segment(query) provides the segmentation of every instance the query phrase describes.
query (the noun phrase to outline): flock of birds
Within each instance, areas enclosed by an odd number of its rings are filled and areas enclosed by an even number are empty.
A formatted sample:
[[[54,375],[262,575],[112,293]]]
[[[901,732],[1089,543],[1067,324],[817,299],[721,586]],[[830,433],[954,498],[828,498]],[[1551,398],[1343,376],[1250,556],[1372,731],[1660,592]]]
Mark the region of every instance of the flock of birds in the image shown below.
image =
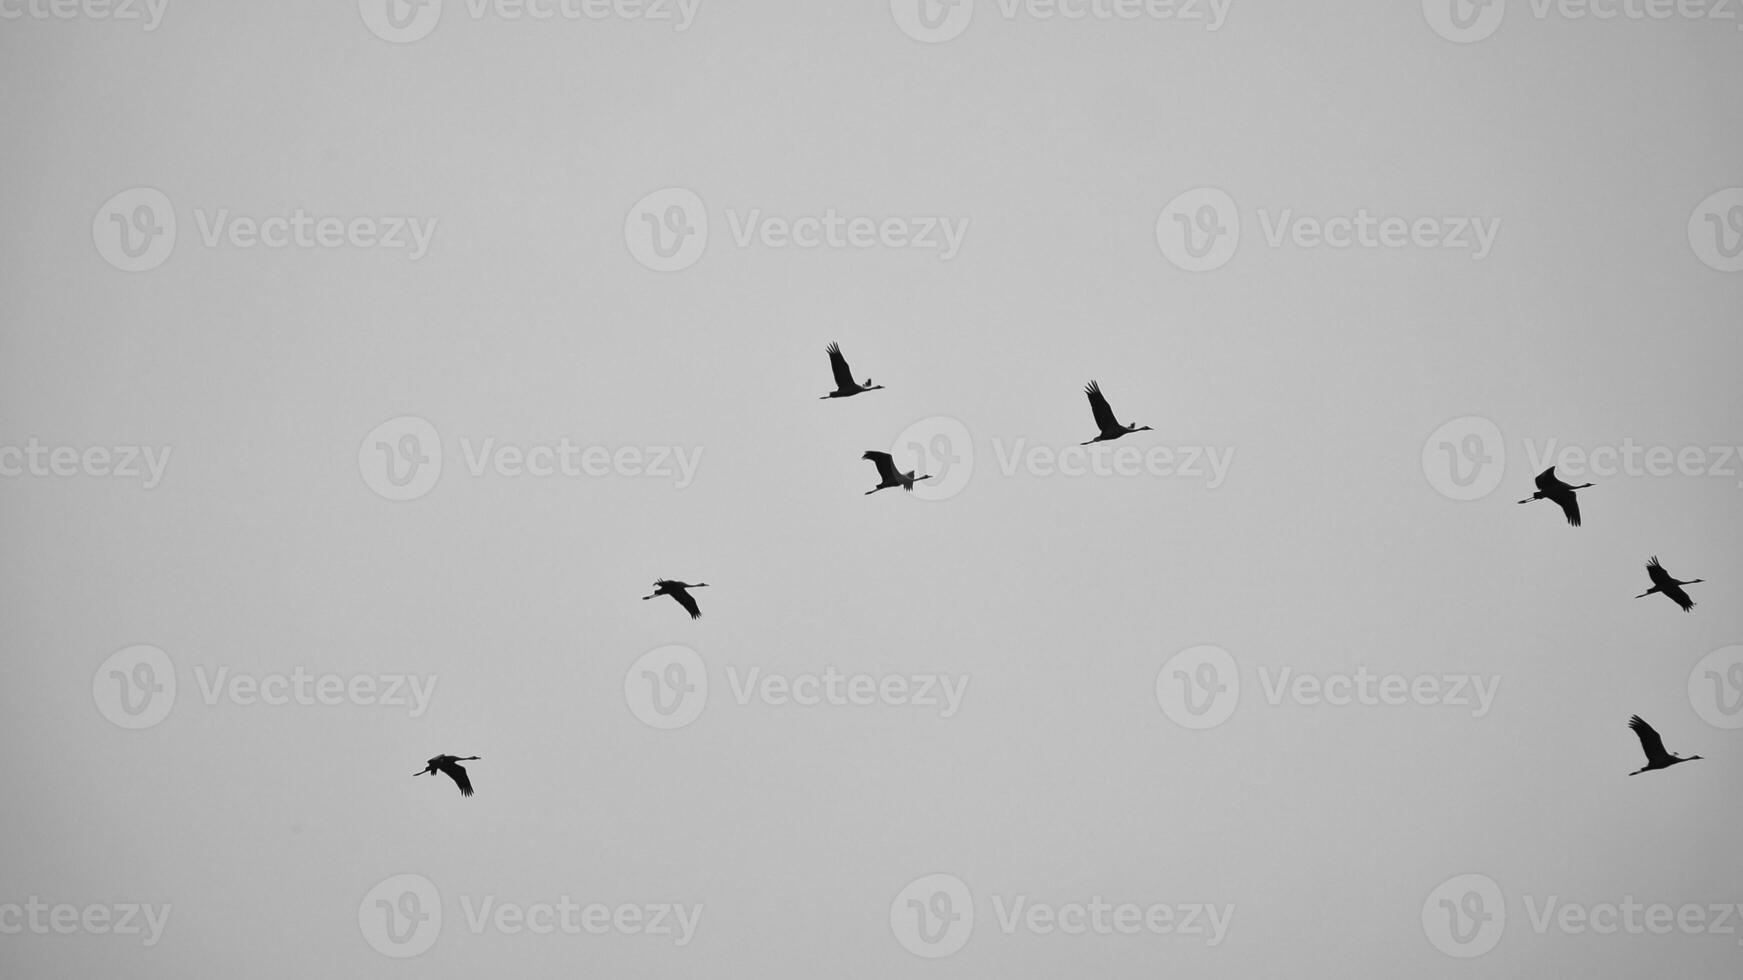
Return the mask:
[[[1557,478],[1553,465],[1535,477],[1536,492],[1518,503],[1548,500],[1558,505],[1570,525],[1580,527],[1582,520],[1576,492],[1595,484],[1571,485]],[[1150,431],[1152,426],[1120,423],[1096,381],[1091,380],[1084,389],[1099,434],[1079,445],[1111,441],[1139,431]],[[1629,775],[1666,768],[1679,763],[1703,758],[1698,755],[1684,757],[1666,752],[1661,735],[1636,714],[1628,724],[1638,737],[1649,764]],[[819,399],[844,398],[883,388],[868,377],[863,383],[856,380],[838,343],[830,343],[826,348],[836,388]],[[1661,593],[1688,613],[1695,604],[1682,587],[1705,580],[1677,580],[1654,555],[1646,565],[1652,587],[1635,598]],[[874,463],[880,482],[865,494],[898,487],[910,493],[916,483],[933,477],[899,470],[892,454],[868,449],[861,458]],[[694,619],[702,618],[700,608],[691,590],[709,585],[668,579],[655,580],[654,591],[642,600],[668,595]],[[441,772],[455,781],[464,797],[474,794],[467,772],[459,763],[480,758],[440,755],[428,760],[426,768],[413,776]]]
[[[1553,464],[1535,478],[1536,491],[1530,497],[1520,500],[1521,505],[1545,498],[1558,505],[1570,525],[1578,528],[1583,523],[1576,491],[1594,486],[1590,483],[1571,485],[1557,478]],[[1680,756],[1668,752],[1659,733],[1639,716],[1633,715],[1628,725],[1637,735],[1648,764],[1628,775],[1668,768],[1679,763],[1703,759],[1700,755]],[[1691,611],[1695,604],[1682,587],[1699,583],[1704,579],[1678,580],[1665,569],[1657,556],[1652,556],[1645,567],[1653,587],[1635,597],[1640,598],[1655,594],[1662,594],[1678,605],[1685,613]]]

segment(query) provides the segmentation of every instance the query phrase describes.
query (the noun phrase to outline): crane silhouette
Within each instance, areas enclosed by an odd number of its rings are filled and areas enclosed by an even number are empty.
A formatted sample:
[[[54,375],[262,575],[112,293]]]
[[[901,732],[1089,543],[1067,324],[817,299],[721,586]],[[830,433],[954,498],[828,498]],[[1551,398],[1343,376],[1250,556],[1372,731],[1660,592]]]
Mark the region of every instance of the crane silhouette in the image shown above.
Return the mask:
[[[1551,466],[1535,478],[1536,492],[1530,497],[1518,502],[1522,504],[1541,499],[1547,499],[1557,504],[1563,512],[1569,524],[1576,527],[1581,526],[1581,515],[1575,491],[1593,486],[1590,482],[1576,486],[1565,483],[1555,476],[1555,467]]]
[[[848,397],[867,391],[881,389],[883,385],[873,385],[870,377],[862,384],[856,382],[838,343],[830,343],[826,349],[829,355],[832,372],[837,389],[819,398],[826,399]]]
[[[1150,430],[1151,426],[1121,425],[1116,418],[1097,382],[1093,380],[1084,389],[1089,401],[1095,421],[1100,431],[1097,437],[1079,444],[1087,445],[1097,442],[1117,439],[1133,432]]]
[[[641,597],[644,601],[662,595],[669,595],[688,611],[692,619],[699,619],[701,614],[697,603],[687,590],[695,588],[707,587],[708,583],[690,584],[674,580],[656,580],[654,584],[656,588],[652,594]]]
[[[450,777],[457,785],[462,796],[470,798],[474,791],[466,771],[458,762],[476,760],[480,758],[476,756],[466,757],[457,757],[450,755],[439,755],[429,760],[424,770],[412,773],[415,776],[440,772]]]
[[[1658,732],[1638,715],[1633,715],[1629,722],[1629,727],[1636,733],[1647,760],[1647,766],[1628,774],[1633,775],[1643,772],[1664,769],[1680,763],[1702,759],[1699,755],[1684,757],[1674,755],[1666,751],[1662,738]]]
[[[931,479],[930,475],[916,476],[914,469],[902,474],[896,468],[892,456],[888,453],[873,451],[866,451],[861,458],[872,461],[876,467],[881,481],[878,486],[866,492],[867,495],[888,488],[900,487],[907,492],[911,492],[915,483],[921,480]]]
[[[1695,604],[1681,587],[1686,585],[1699,583],[1705,581],[1701,579],[1685,581],[1674,579],[1660,563],[1658,557],[1653,555],[1646,567],[1654,587],[1635,597],[1640,598],[1656,593],[1660,593],[1671,599],[1686,612],[1690,611]]]

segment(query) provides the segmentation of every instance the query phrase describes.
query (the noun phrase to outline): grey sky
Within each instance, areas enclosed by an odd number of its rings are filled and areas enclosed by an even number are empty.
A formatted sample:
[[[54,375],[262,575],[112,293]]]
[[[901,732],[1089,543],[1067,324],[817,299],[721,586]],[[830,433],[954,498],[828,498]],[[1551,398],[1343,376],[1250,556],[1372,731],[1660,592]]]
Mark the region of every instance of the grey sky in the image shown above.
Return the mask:
[[[1725,448],[1743,443],[1735,370],[1742,280],[1690,243],[1690,216],[1715,192],[1743,185],[1738,22],[1572,18],[1515,0],[1492,36],[1462,45],[1437,36],[1419,6],[1234,2],[1220,30],[1174,20],[1041,20],[980,0],[960,37],[929,45],[903,34],[888,4],[702,3],[687,30],[635,20],[477,20],[453,0],[425,38],[381,40],[350,2],[262,7],[170,1],[156,29],[84,16],[0,21],[0,214],[0,447],[169,447],[161,484],[94,474],[0,476],[3,822],[0,903],[169,904],[163,936],[0,934],[0,964],[28,976],[999,976],[1735,976],[1739,936],[1537,933],[1530,914],[1544,902],[1739,903],[1743,862],[1734,845],[1743,734],[1706,721],[1688,690],[1698,660],[1743,639],[1743,474],[1582,476],[1583,529],[1525,498],[1543,445]],[[1072,447],[1096,434],[1081,388],[1096,378],[1122,421],[1155,427],[1113,445],[1234,452],[1225,475],[1043,476],[1012,453]],[[1015,900],[1234,906],[1227,936],[1006,934],[997,911]],[[1291,674],[1498,675],[1492,707],[1267,704],[1266,680]],[[473,932],[469,909],[574,903],[704,906],[694,937]],[[956,714],[913,703],[799,706],[734,697],[749,671],[788,678],[841,675],[968,678]],[[435,678],[428,706],[205,703],[212,677],[290,675]],[[576,447],[684,449],[695,479],[471,473],[479,446]],[[1506,894],[1506,934],[1475,964],[1445,956],[1424,933],[1423,902],[1447,878],[1485,874]],[[911,880],[956,875],[974,897],[975,931],[961,951],[928,965],[892,934],[891,906]],[[1491,227],[1491,248],[1306,248],[1267,229],[1360,215]],[[1157,703],[1163,663],[1198,644],[1224,648],[1241,669],[1239,706],[1223,725],[1189,730]],[[632,664],[667,643],[692,647],[708,670],[706,707],[684,728],[656,731],[625,703]],[[358,905],[397,874],[423,875],[440,891],[443,926],[429,951],[400,962],[370,948]],[[1200,186],[1226,192],[1241,224],[1240,246],[1220,269],[1186,272],[1157,243],[1171,200]],[[1421,463],[1431,433],[1464,416],[1493,422],[1507,453],[1497,486],[1474,502],[1440,494]],[[692,190],[708,214],[707,248],[686,269],[651,271],[627,241],[638,201],[666,187]],[[759,222],[834,214],[959,229],[961,247],[770,247]],[[300,212],[310,221],[415,218],[428,248],[239,246],[232,225]],[[417,500],[383,500],[365,472],[375,429],[404,416],[426,420],[441,440],[442,476]],[[129,732],[100,711],[106,658],[141,643],[173,662],[177,696],[161,723]],[[146,272],[105,261],[105,202],[136,187],[161,191],[177,221],[174,251]],[[1640,776],[1631,713],[1704,762]],[[973,467],[966,485],[909,454],[944,431],[968,433]],[[868,448],[936,474],[913,495],[877,493]],[[1692,585],[1693,613],[1641,593],[1652,554]],[[476,797],[410,774],[436,753],[467,754]],[[829,402],[828,341],[883,390]],[[636,601],[661,577],[708,582],[695,623],[669,600]]]

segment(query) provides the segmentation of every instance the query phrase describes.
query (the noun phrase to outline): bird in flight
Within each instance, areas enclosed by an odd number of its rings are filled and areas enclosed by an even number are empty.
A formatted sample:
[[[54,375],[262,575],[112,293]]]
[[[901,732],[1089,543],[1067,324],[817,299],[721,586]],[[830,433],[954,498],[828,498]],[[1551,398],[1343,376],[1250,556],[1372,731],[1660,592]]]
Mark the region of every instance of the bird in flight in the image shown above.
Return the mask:
[[[1541,499],[1547,499],[1557,504],[1563,512],[1569,524],[1576,527],[1581,526],[1581,516],[1575,490],[1594,486],[1590,483],[1574,486],[1566,483],[1555,477],[1555,467],[1551,466],[1535,478],[1536,492],[1530,497],[1518,502],[1522,504]]]
[[[1699,583],[1705,581],[1701,579],[1686,581],[1675,580],[1660,563],[1657,557],[1653,555],[1646,567],[1654,587],[1635,597],[1639,598],[1656,593],[1660,593],[1671,599],[1686,612],[1690,611],[1695,604],[1681,587],[1686,585]]]
[[[1647,759],[1647,766],[1628,774],[1633,775],[1643,772],[1664,769],[1683,762],[1703,759],[1698,755],[1683,757],[1666,752],[1661,735],[1639,716],[1635,715],[1630,719],[1629,726],[1636,734]]]
[[[829,355],[832,372],[837,389],[819,398],[836,398],[849,397],[865,391],[883,389],[883,385],[873,385],[869,377],[863,384],[856,382],[838,344],[830,343],[826,349]]]
[[[915,483],[921,480],[931,479],[930,475],[916,476],[914,469],[902,474],[897,470],[892,457],[889,453],[874,451],[866,451],[861,458],[872,461],[876,467],[881,481],[879,485],[866,492],[867,495],[888,488],[900,487],[907,492],[911,492]]]
[[[697,602],[689,593],[689,589],[707,587],[708,583],[690,584],[674,580],[655,580],[655,590],[652,594],[642,597],[643,600],[651,599],[661,595],[669,595],[689,613],[692,619],[699,619],[701,615]]]
[[[475,760],[481,758],[476,756],[466,757],[457,757],[450,755],[439,755],[429,760],[425,769],[414,773],[414,778],[418,775],[440,772],[450,777],[457,785],[462,796],[470,797],[474,791],[466,771],[458,762]]]
[[[1092,380],[1085,389],[1092,411],[1094,419],[1100,431],[1097,437],[1079,444],[1087,445],[1097,442],[1117,439],[1133,432],[1150,430],[1151,426],[1121,425],[1116,418],[1097,382]]]

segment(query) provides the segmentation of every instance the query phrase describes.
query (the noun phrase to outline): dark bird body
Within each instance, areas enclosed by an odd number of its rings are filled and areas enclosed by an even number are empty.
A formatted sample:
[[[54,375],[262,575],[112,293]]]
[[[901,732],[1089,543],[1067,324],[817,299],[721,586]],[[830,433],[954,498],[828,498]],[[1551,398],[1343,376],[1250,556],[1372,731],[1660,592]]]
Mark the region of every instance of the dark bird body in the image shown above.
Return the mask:
[[[448,776],[456,783],[463,797],[470,797],[474,792],[466,771],[458,762],[475,760],[481,758],[476,756],[468,757],[457,757],[450,755],[440,755],[429,760],[425,769],[419,772],[414,772],[414,776],[439,772]]]
[[[1660,563],[1657,557],[1653,555],[1646,567],[1653,585],[1651,589],[1635,597],[1640,598],[1656,593],[1660,593],[1671,599],[1686,612],[1690,611],[1695,604],[1681,587],[1690,584],[1695,584],[1705,581],[1701,579],[1685,581],[1675,580]]]
[[[1089,401],[1094,419],[1100,431],[1097,437],[1079,444],[1086,445],[1098,442],[1117,439],[1133,432],[1151,430],[1150,426],[1123,425],[1118,422],[1108,402],[1102,393],[1097,382],[1092,380],[1084,389]]]
[[[870,390],[883,389],[883,385],[873,385],[871,379],[867,378],[863,384],[856,382],[838,344],[832,342],[827,348],[836,389],[820,398],[836,398],[849,397]]]
[[[1647,765],[1629,774],[1634,775],[1643,772],[1664,769],[1680,763],[1702,759],[1699,755],[1681,757],[1667,752],[1660,734],[1639,716],[1631,716],[1629,727],[1636,733],[1647,760]]]
[[[1589,483],[1576,486],[1565,483],[1555,476],[1555,467],[1551,466],[1535,478],[1537,491],[1530,497],[1518,502],[1522,504],[1541,499],[1547,499],[1557,504],[1563,512],[1569,524],[1576,527],[1581,526],[1581,515],[1575,491],[1593,486]]]
[[[701,615],[698,605],[688,589],[707,587],[708,583],[689,584],[674,580],[655,580],[655,590],[652,594],[642,597],[643,600],[651,599],[661,595],[669,595],[689,613],[692,619],[699,619]]]
[[[882,489],[899,487],[907,492],[911,492],[915,483],[921,480],[930,479],[930,475],[916,476],[914,469],[902,474],[897,470],[890,454],[876,451],[866,451],[861,458],[872,461],[876,467],[880,477],[880,484],[865,493],[868,495]]]

